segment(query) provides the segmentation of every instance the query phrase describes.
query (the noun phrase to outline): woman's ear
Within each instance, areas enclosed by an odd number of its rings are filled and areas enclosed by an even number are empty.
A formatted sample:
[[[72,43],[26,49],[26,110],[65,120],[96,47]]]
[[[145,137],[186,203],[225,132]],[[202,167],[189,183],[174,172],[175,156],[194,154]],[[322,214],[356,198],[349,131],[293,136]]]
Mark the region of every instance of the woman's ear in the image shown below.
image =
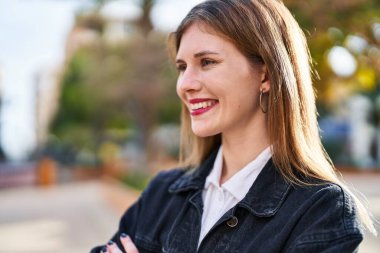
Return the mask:
[[[269,91],[271,86],[270,83],[269,75],[267,66],[265,65],[263,65],[261,72],[261,80],[260,91],[261,89],[264,93]]]

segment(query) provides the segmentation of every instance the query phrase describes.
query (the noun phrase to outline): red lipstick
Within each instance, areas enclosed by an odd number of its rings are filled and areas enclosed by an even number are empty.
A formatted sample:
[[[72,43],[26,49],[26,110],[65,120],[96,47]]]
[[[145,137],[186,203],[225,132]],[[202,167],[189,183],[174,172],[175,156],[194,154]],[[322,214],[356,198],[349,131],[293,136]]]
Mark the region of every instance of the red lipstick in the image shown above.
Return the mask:
[[[208,99],[198,98],[196,99],[191,99],[189,100],[190,104],[190,112],[192,116],[195,116],[203,114],[208,111],[212,109],[217,103],[218,105],[218,100],[212,99]]]

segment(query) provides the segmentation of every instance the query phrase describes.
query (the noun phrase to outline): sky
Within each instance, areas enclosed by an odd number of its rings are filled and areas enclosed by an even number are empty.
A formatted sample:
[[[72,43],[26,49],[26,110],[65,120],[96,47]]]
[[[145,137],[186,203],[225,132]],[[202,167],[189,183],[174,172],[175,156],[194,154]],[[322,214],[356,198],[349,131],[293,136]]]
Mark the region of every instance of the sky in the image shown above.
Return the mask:
[[[0,143],[7,156],[14,161],[24,160],[36,146],[35,129],[35,97],[34,82],[37,73],[42,70],[60,66],[64,57],[64,46],[67,35],[73,24],[76,10],[90,4],[91,0],[0,0],[0,89],[2,100],[0,115]],[[172,0],[159,0],[152,12],[152,20],[157,30],[172,31],[191,8],[203,0],[188,0],[184,1]],[[128,17],[135,17],[140,11],[136,4],[136,0],[115,0],[105,7],[104,15]]]

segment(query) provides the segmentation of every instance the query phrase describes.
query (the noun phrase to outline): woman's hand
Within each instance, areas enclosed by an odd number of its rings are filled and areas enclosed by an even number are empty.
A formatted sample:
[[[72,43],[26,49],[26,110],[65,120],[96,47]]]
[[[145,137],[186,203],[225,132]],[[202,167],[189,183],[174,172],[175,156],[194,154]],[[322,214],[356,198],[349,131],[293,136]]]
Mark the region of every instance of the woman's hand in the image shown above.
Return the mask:
[[[138,250],[135,245],[132,241],[130,237],[124,233],[122,233],[120,237],[120,240],[126,253],[138,253]],[[108,245],[103,247],[101,252],[104,253],[122,253],[122,252],[117,245],[117,244],[111,241],[107,244]]]

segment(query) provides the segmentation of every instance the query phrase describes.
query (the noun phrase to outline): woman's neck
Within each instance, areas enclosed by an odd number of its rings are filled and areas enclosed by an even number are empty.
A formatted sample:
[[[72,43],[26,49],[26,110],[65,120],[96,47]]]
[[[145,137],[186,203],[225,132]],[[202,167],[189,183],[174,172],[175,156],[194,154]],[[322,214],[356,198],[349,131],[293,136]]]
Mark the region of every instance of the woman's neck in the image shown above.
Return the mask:
[[[257,158],[258,155],[270,145],[269,138],[265,128],[258,128],[263,131],[251,131],[247,133],[242,132],[233,136],[231,135],[222,135],[223,155],[223,165],[222,174],[220,180],[220,185],[226,181],[253,160]]]

